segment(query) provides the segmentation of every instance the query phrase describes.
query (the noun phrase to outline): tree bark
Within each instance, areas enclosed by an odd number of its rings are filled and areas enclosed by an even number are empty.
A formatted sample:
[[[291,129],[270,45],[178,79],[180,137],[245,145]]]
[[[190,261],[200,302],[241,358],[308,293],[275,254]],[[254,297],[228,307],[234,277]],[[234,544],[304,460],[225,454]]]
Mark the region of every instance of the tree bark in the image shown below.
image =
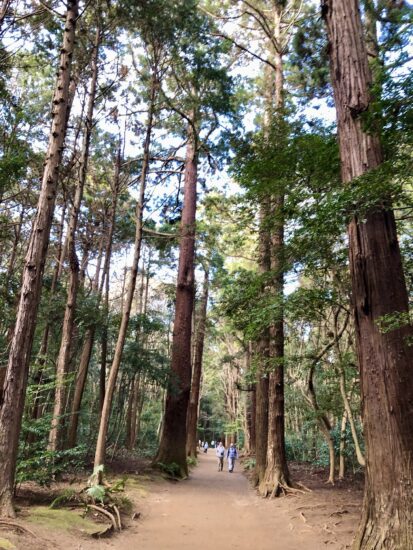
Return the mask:
[[[127,332],[135,289],[141,250],[143,230],[143,216],[146,182],[149,168],[151,136],[155,111],[155,101],[157,94],[157,81],[155,75],[153,75],[151,85],[148,118],[144,143],[143,160],[140,181],[139,197],[136,208],[136,227],[134,247],[134,255],[130,275],[130,279],[125,302],[122,313],[121,323],[115,348],[114,355],[108,378],[102,410],[94,462],[95,469],[105,464],[106,442],[113,396]]]
[[[200,304],[198,325],[196,333],[193,370],[192,377],[190,398],[188,407],[187,422],[187,455],[196,458],[197,454],[198,440],[197,435],[198,409],[203,360],[203,355],[205,336],[207,314],[207,310],[209,287],[209,270],[207,267],[204,274],[204,283],[203,292]]]
[[[339,458],[339,475],[338,473],[339,480],[343,480],[345,476],[345,455],[346,439],[345,434],[346,436],[347,416],[347,412],[345,409],[342,416],[341,428],[340,433]]]
[[[171,378],[167,391],[163,429],[158,451],[155,461],[165,464],[176,463],[179,467],[181,476],[185,477],[189,474],[186,459],[186,441],[187,437],[186,422],[191,383],[191,329],[194,298],[194,267],[195,245],[196,200],[198,153],[197,138],[194,127],[196,123],[194,114],[191,115],[192,121],[188,126],[188,140],[186,154],[184,180],[184,202],[182,214],[178,273],[176,293],[176,303],[172,347],[171,370]]]
[[[245,405],[246,447],[246,451],[248,455],[255,456],[255,444],[256,440],[255,427],[256,394],[255,396],[256,388],[254,384],[250,389],[250,391],[245,391]],[[245,351],[245,370],[248,374],[251,368],[251,355],[252,349],[251,342],[248,342]]]
[[[362,519],[352,548],[366,550],[381,548],[391,550],[411,547],[413,538],[413,493],[411,489],[413,481],[413,347],[408,345],[408,339],[412,334],[411,326],[405,325],[387,332],[380,331],[377,321],[386,314],[408,313],[408,299],[397,236],[395,219],[387,197],[383,197],[381,202],[370,209],[362,218],[354,217],[349,224],[349,252],[357,349],[360,370],[364,428],[366,445],[366,481]],[[380,165],[383,159],[379,136],[372,128],[368,134],[364,129],[362,114],[369,109],[371,98],[369,90],[371,79],[357,0],[324,0],[322,4],[329,40],[331,74],[336,106],[343,182],[347,183]]]
[[[284,223],[282,218],[283,198],[280,194],[275,201],[275,211],[276,226],[272,233],[271,240],[271,264],[273,281],[272,290],[280,302],[277,318],[270,330],[270,351],[271,370],[269,375],[268,418],[268,434],[265,473],[259,485],[259,491],[262,496],[278,496],[291,485],[285,450],[285,425],[284,402],[284,315],[282,303],[283,299],[284,281],[283,251],[284,245]]]
[[[256,399],[255,422],[255,433],[256,439],[255,443],[256,457],[256,462],[254,474],[254,482],[258,486],[264,478],[266,466],[268,431],[268,405],[269,377],[268,373],[269,353],[269,331],[265,329],[255,347],[255,360],[257,363],[257,378],[255,395]],[[259,216],[260,216],[259,239],[259,271],[263,275],[269,272],[271,268],[269,232],[266,226],[269,213],[265,198],[261,200]]]
[[[78,0],[68,0],[57,81],[53,99],[52,123],[37,211],[30,238],[23,271],[22,286],[14,333],[11,345],[0,416],[0,516],[15,517],[12,499],[17,453],[28,373],[37,313],[41,290],[41,285],[54,210],[60,164],[67,127],[68,113],[68,99],[78,8]]]
[[[98,59],[101,36],[100,26],[98,26],[91,56],[91,77],[82,148],[80,171],[76,187],[75,195],[70,217],[68,232],[68,245],[70,270],[66,304],[63,323],[61,342],[56,368],[56,385],[54,405],[51,427],[49,435],[48,450],[53,451],[61,449],[62,445],[63,416],[65,411],[66,389],[71,349],[79,283],[79,263],[76,251],[76,235],[79,216],[87,174],[91,138],[93,126],[93,115],[96,95],[98,75]]]
[[[278,496],[291,485],[285,450],[284,379],[284,312],[283,308],[284,290],[284,190],[280,182],[277,182],[277,192],[271,198],[270,214],[272,219],[267,221],[267,226],[270,222],[270,237],[269,241],[270,257],[271,285],[270,292],[279,303],[276,320],[270,328],[269,354],[270,360],[268,407],[268,431],[265,472],[259,482],[259,491],[262,496]],[[282,40],[282,20],[284,8],[282,4],[274,4],[272,16],[273,30],[273,48],[272,57],[274,69],[270,82],[273,81],[267,101],[270,110],[268,123],[278,120],[282,123],[283,118],[284,98],[283,49],[281,44]],[[275,109],[275,118],[272,113]]]

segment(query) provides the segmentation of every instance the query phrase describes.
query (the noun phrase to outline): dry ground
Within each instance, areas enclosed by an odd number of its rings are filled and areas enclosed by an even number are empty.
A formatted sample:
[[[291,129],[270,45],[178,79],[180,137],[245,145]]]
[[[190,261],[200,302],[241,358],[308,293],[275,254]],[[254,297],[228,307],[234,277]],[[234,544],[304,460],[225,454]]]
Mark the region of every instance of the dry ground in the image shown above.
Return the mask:
[[[349,548],[359,517],[362,493],[360,483],[345,483],[332,487],[323,483],[324,472],[301,466],[293,466],[293,476],[312,489],[310,493],[271,500],[261,499],[250,486],[238,462],[234,473],[218,472],[212,448],[207,455],[200,454],[198,467],[194,468],[189,479],[178,483],[163,480],[156,476],[129,475],[126,491],[139,515],[136,519],[125,518],[126,529],[110,539],[92,539],[88,533],[94,530],[93,522],[82,520],[79,510],[65,510],[50,517],[47,507],[22,506],[17,522],[28,528],[34,535],[25,535],[3,530],[0,534],[0,548],[15,548],[19,550],[109,550],[205,550],[216,547],[234,550],[317,550],[324,548],[339,550]]]

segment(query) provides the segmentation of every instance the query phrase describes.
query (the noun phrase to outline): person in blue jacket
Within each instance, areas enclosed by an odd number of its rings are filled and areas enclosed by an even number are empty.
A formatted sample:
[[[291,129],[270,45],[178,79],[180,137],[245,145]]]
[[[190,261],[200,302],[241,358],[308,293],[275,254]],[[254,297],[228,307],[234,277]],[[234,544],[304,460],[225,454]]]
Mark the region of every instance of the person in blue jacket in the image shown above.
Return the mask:
[[[228,449],[227,453],[228,465],[228,469],[229,473],[232,473],[234,469],[235,463],[235,461],[238,457],[238,452],[234,443],[231,443],[229,448]]]

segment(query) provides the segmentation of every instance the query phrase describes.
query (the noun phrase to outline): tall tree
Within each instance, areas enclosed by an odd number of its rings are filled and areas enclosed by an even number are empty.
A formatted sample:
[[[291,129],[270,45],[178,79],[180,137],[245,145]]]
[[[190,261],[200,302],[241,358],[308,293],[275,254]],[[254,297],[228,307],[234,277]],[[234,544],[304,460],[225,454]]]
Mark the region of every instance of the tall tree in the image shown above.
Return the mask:
[[[60,165],[66,133],[69,111],[69,88],[75,39],[75,32],[78,15],[78,0],[68,0],[62,44],[60,52],[58,76],[53,98],[52,123],[36,216],[33,224],[24,267],[20,298],[6,375],[3,400],[0,412],[0,515],[14,517],[15,514],[12,501],[18,442],[21,424],[30,357],[34,335],[36,315],[40,298],[42,278],[49,240],[50,229],[53,217]]]
[[[378,322],[382,316],[408,314],[408,298],[399,248],[394,214],[388,196],[384,195],[361,216],[353,216],[348,228],[350,268],[352,281],[353,304],[363,403],[363,417],[366,442],[366,482],[362,518],[353,547],[357,549],[389,548],[409,548],[413,539],[413,495],[411,489],[413,474],[413,370],[413,350],[408,341],[412,334],[411,325],[405,324],[384,332],[379,329]],[[364,118],[372,103],[370,87],[372,81],[363,34],[358,0],[322,0],[322,12],[326,22],[329,44],[331,76],[336,107],[343,184],[348,183],[375,169],[378,175],[383,156],[379,134],[373,127],[366,130]]]
[[[259,268],[263,281],[263,293],[270,293],[278,302],[277,313],[266,328],[264,326],[256,348],[257,376],[256,409],[256,459],[255,480],[259,487],[260,494],[266,495],[279,495],[281,487],[291,485],[286,458],[284,436],[284,317],[282,304],[284,291],[284,210],[285,178],[281,171],[275,175],[260,193],[259,200]],[[233,40],[236,47],[258,59],[264,64],[264,77],[261,89],[263,104],[262,128],[264,136],[268,139],[274,128],[284,126],[285,112],[284,57],[291,35],[300,13],[302,3],[292,0],[277,2],[261,0],[233,2],[238,8],[238,19],[248,19],[248,31],[260,41],[258,49],[252,45],[241,44],[238,39]],[[275,142],[272,146],[282,149],[284,144]],[[283,131],[278,133],[282,140]]]
[[[179,466],[181,476],[187,476],[186,448],[187,430],[186,432],[187,410],[190,396],[191,378],[191,347],[192,319],[194,296],[194,272],[196,205],[198,169],[199,139],[197,127],[199,114],[193,111],[188,126],[188,141],[186,149],[184,180],[184,200],[182,212],[178,274],[176,292],[174,325],[171,356],[171,369],[172,375],[166,397],[163,429],[156,460],[163,464],[175,463]]]
[[[175,314],[171,358],[171,377],[166,399],[163,429],[156,460],[164,464],[176,463],[182,476],[187,476],[186,448],[187,432],[186,425],[191,383],[191,349],[194,278],[198,165],[201,152],[210,153],[210,136],[220,128],[219,116],[225,114],[230,115],[233,108],[232,97],[232,81],[228,76],[222,61],[225,49],[211,34],[211,22],[199,14],[193,5],[193,13],[187,33],[181,44],[181,51],[176,50],[175,62],[172,68],[172,84],[174,91],[174,101],[167,99],[169,104],[186,122],[186,152],[184,178],[184,194],[180,232],[179,262],[176,291]]]

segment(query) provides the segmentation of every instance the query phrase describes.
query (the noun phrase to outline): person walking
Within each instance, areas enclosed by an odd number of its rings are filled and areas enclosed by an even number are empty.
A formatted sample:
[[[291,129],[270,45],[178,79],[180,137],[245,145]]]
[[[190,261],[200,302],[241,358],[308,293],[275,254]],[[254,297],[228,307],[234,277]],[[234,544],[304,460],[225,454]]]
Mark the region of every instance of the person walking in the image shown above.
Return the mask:
[[[208,442],[206,441],[205,440],[204,447],[204,453],[207,453],[209,446]]]
[[[225,453],[225,448],[221,441],[216,448],[216,455],[218,458],[218,471],[223,471],[223,465]]]
[[[227,453],[228,465],[228,469],[229,473],[232,473],[234,469],[235,463],[235,461],[238,457],[238,452],[234,443],[231,443],[229,448],[228,449]]]

